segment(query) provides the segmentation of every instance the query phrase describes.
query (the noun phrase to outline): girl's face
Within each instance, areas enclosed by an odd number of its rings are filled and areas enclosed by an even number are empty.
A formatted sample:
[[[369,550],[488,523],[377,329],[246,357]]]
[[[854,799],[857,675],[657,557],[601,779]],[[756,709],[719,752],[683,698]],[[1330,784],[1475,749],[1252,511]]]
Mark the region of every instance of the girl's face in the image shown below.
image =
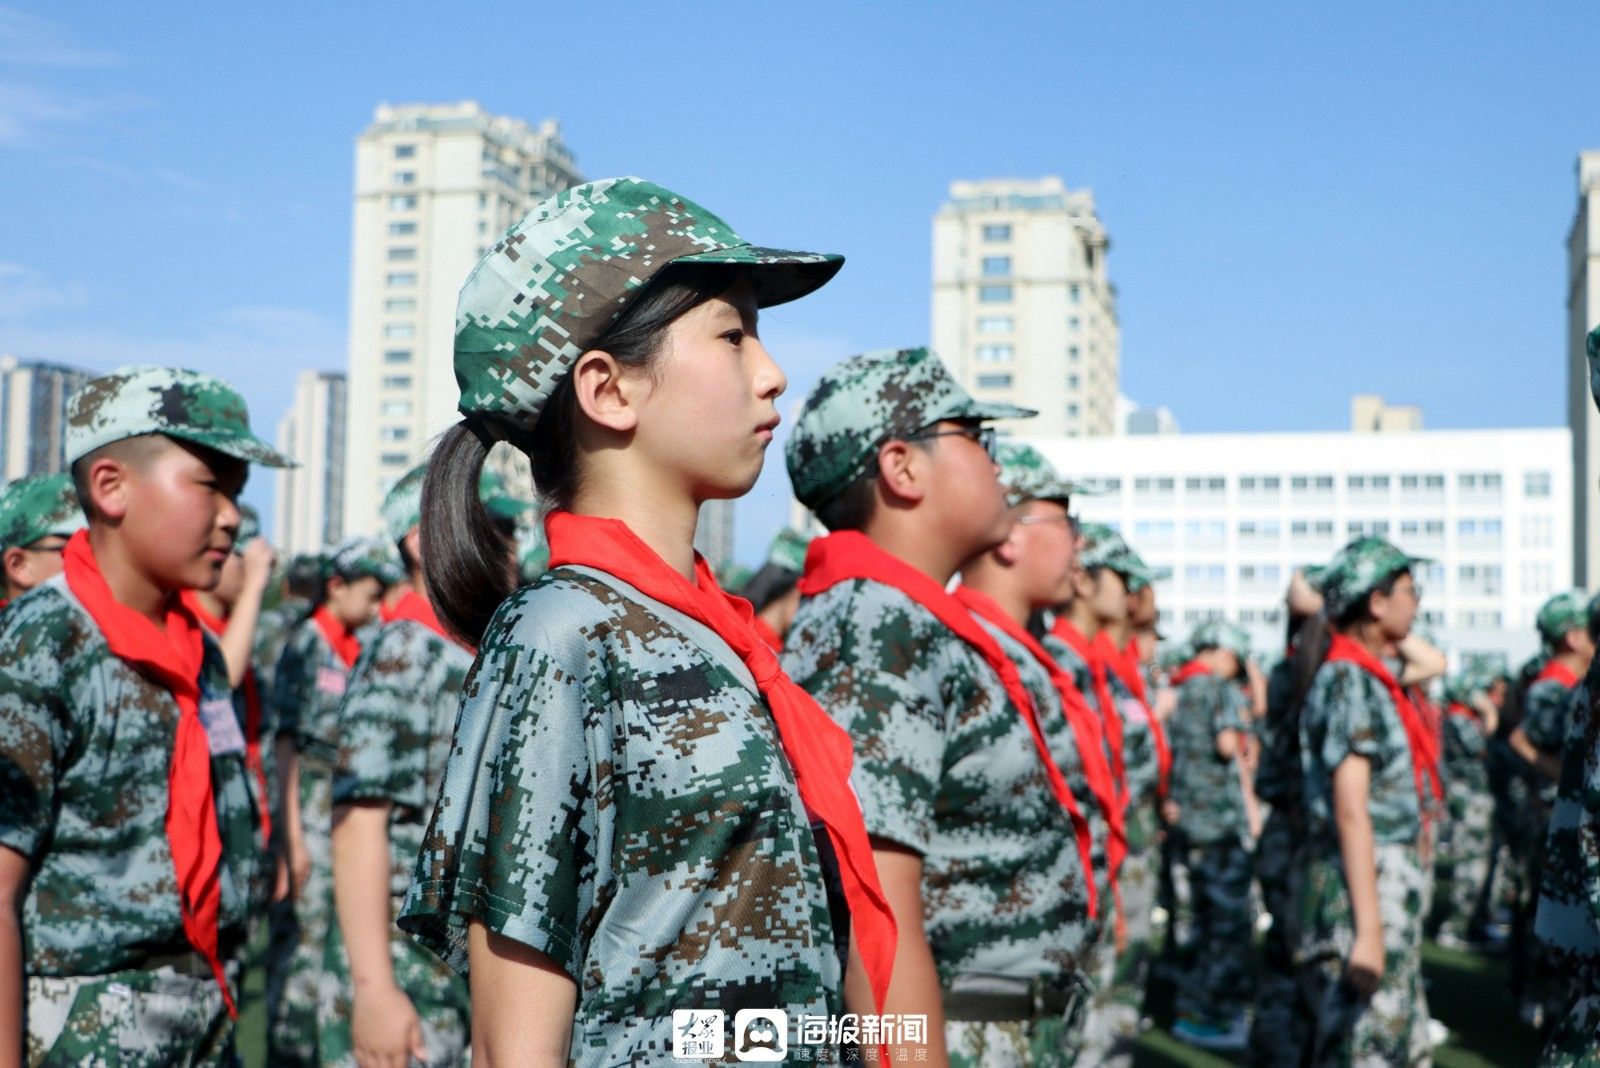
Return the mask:
[[[1419,608],[1420,594],[1410,573],[1406,571],[1396,579],[1389,594],[1377,590],[1369,595],[1369,607],[1384,637],[1391,641],[1400,641],[1409,634]]]
[[[382,585],[375,576],[364,576],[357,579],[348,581],[335,577],[329,580],[326,601],[329,612],[349,629],[354,630],[367,624],[372,618],[382,594]]]
[[[775,401],[787,386],[786,378],[758,338],[756,297],[748,278],[742,278],[725,293],[686,312],[669,326],[648,395],[642,399],[634,440],[660,477],[681,482],[696,501],[740,497],[755,484],[779,419]]]

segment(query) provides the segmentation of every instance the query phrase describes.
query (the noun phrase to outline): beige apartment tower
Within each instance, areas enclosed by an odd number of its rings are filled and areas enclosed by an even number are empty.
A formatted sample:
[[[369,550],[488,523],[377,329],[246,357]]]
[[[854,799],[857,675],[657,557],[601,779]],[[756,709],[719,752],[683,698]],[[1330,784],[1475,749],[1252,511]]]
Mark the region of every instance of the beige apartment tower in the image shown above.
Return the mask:
[[[582,181],[555,120],[532,126],[519,120],[491,115],[475,102],[440,105],[378,106],[371,126],[357,139],[352,254],[343,530],[347,534],[377,532],[382,498],[394,481],[425,454],[430,440],[455,421],[458,396],[452,361],[456,299],[459,288],[486,248],[537,201]]]
[[[1577,206],[1568,239],[1568,349],[1567,358],[1568,416],[1573,450],[1574,522],[1574,582],[1581,588],[1592,588],[1600,579],[1600,422],[1591,392],[1586,356],[1586,336],[1600,321],[1600,151],[1584,151],[1577,157]]]
[[[1110,435],[1116,431],[1120,338],[1114,288],[1108,280],[1106,256],[1110,243],[1089,190],[1069,190],[1058,177],[1033,180],[1010,179],[955,182],[933,221],[932,345],[967,389],[980,398],[1038,409],[1040,416],[1014,428],[1036,438]]]
[[[273,541],[282,553],[315,553],[342,540],[344,528],[343,494],[347,482],[346,457],[348,394],[345,374],[336,372],[303,371],[297,376],[293,405],[278,423],[277,442],[280,451],[297,462],[297,466],[275,472],[276,503]]]

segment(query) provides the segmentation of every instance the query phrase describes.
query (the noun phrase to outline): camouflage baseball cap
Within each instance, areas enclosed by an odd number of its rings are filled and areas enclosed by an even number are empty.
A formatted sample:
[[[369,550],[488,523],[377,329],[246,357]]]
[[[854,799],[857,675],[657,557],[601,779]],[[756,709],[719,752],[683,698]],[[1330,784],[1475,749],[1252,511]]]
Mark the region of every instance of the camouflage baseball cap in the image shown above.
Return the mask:
[[[261,534],[259,515],[253,507],[247,504],[239,504],[240,520],[239,527],[234,540],[233,551],[240,554],[247,545]]]
[[[381,507],[381,514],[389,539],[398,542],[421,523],[421,495],[428,464],[424,461],[403,475],[385,497]],[[479,495],[492,517],[516,520],[530,507],[510,493],[502,477],[495,469],[485,466],[479,475]]]
[[[282,468],[296,465],[251,432],[246,404],[238,392],[213,376],[189,370],[150,365],[125,367],[86,383],[67,400],[65,457],[69,464],[106,445],[135,436],[158,434],[201,445],[244,461]]]
[[[1249,658],[1251,652],[1249,636],[1244,628],[1234,623],[1222,620],[1212,620],[1199,624],[1192,633],[1189,644],[1196,651],[1212,648],[1224,649],[1233,653],[1239,658],[1241,669]]]
[[[459,292],[453,360],[463,414],[481,416],[486,427],[501,422],[523,428],[532,427],[557,384],[656,277],[671,264],[725,264],[749,267],[759,307],[777,305],[806,295],[829,281],[843,264],[843,256],[754,247],[717,216],[684,196],[634,176],[592,181],[563,191],[537,205],[484,255]]]
[[[365,577],[373,577],[386,584],[393,575],[396,562],[392,547],[377,539],[368,537],[352,537],[322,556],[322,580],[336,576],[350,583]]]
[[[0,494],[0,548],[24,548],[48,536],[69,536],[86,525],[71,477],[64,473],[28,477],[15,481]]]
[[[325,565],[323,555],[314,553],[300,553],[293,556],[284,567],[285,579],[291,584],[297,586],[321,581],[324,574]]]
[[[1547,645],[1553,646],[1561,642],[1570,630],[1587,628],[1589,616],[1587,597],[1582,591],[1570,590],[1558,593],[1549,598],[1539,609],[1536,615],[1536,622],[1539,633]]]
[[[1130,593],[1138,593],[1146,587],[1165,581],[1172,576],[1172,569],[1149,565],[1136,551],[1129,546],[1126,551],[1126,561],[1124,573]]]
[[[898,436],[911,435],[940,421],[1028,418],[1039,413],[1007,404],[975,401],[951,376],[940,359],[927,348],[871,351],[848,359],[830,369],[807,398],[786,445],[786,464],[797,500],[813,510],[830,501],[867,471],[882,443]]]
[[[1068,506],[1071,499],[1083,493],[1083,487],[1062,477],[1039,450],[1032,446],[1018,442],[1009,441],[999,444],[996,461],[1000,467],[1000,482],[1006,493],[1008,506],[1015,507],[1029,500],[1056,501]]]
[[[786,527],[776,534],[769,548],[767,563],[797,574],[803,573],[806,554],[814,535]]]
[[[1132,591],[1135,578],[1148,581],[1146,568],[1129,547],[1120,533],[1103,524],[1086,522],[1080,524],[1079,530],[1081,541],[1079,552],[1079,564],[1087,570],[1109,569],[1122,576]]]
[[[1411,556],[1381,537],[1369,535],[1354,539],[1341,549],[1313,579],[1306,568],[1308,580],[1323,596],[1327,616],[1336,619],[1394,575],[1432,561],[1428,558]]]

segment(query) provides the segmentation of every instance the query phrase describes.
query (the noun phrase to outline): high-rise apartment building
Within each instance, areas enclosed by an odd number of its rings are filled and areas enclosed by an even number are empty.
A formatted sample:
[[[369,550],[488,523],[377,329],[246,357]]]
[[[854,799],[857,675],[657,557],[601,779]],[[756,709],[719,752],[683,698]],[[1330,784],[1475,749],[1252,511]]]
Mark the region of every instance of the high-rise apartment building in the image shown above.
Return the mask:
[[[274,542],[284,553],[314,552],[343,540],[345,519],[343,501],[346,478],[346,423],[347,403],[346,378],[342,373],[305,371],[297,379],[293,405],[278,424],[277,443],[279,450],[297,462],[298,467],[276,471]]]
[[[1577,206],[1568,238],[1568,340],[1567,363],[1568,423],[1571,429],[1574,486],[1573,535],[1575,582],[1588,589],[1600,581],[1600,421],[1591,392],[1586,356],[1586,336],[1600,321],[1600,150],[1581,152],[1576,165],[1578,192]]]
[[[382,498],[394,481],[425,454],[428,441],[455,420],[458,394],[453,372],[454,319],[458,290],[485,250],[534,203],[582,180],[553,119],[533,127],[519,120],[490,115],[474,101],[457,104],[378,106],[371,126],[357,138],[351,275],[346,477],[342,528],[349,534],[377,531]]]
[[[92,376],[88,371],[44,362],[22,360],[12,355],[0,355],[0,485],[26,476],[58,472],[65,469],[65,411],[67,398]]]
[[[1107,274],[1109,240],[1089,190],[1068,190],[1059,177],[1034,180],[959,181],[951,184],[949,199],[934,216],[931,342],[960,382],[977,397],[1038,409],[1041,415],[1016,431],[1049,438],[1116,434],[1120,341],[1115,292]]]

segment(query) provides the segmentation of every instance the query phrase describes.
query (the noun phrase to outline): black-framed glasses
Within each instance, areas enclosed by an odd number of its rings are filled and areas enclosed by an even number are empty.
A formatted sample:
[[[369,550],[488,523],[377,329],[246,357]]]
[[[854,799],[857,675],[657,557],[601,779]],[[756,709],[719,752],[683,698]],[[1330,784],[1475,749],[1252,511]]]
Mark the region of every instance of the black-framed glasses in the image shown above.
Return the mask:
[[[968,426],[954,429],[940,430],[926,430],[907,436],[906,440],[915,441],[947,436],[962,436],[974,441],[982,447],[991,461],[997,460],[997,433],[993,426]]]

